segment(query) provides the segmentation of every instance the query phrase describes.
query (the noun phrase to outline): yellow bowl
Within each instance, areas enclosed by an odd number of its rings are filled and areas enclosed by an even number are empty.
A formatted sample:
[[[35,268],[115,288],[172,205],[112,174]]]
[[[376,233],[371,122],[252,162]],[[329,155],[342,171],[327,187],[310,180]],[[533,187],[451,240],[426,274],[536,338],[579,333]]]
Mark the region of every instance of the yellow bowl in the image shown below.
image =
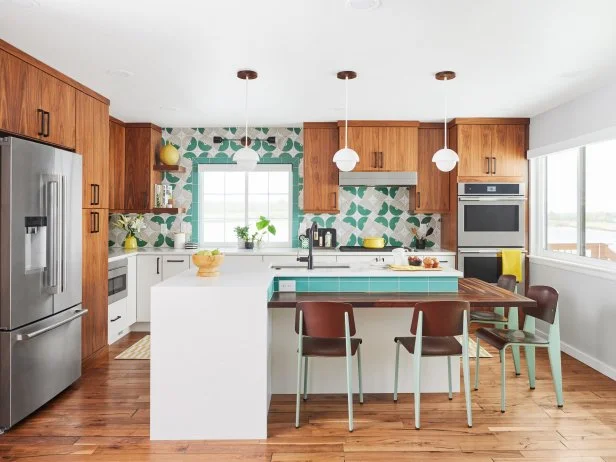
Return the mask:
[[[385,246],[385,241],[383,237],[365,237],[363,240],[363,247],[368,248],[375,249],[384,248]]]
[[[203,277],[214,277],[219,275],[218,268],[223,262],[224,258],[224,254],[214,255],[201,255],[193,254],[192,257],[193,264],[199,268],[196,276]]]

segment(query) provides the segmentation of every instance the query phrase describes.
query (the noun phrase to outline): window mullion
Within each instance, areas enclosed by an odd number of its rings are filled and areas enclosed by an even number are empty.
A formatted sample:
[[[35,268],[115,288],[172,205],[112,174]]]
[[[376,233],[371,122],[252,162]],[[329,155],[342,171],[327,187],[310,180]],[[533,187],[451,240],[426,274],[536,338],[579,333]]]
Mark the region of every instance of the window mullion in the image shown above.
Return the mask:
[[[586,222],[586,213],[585,215],[586,205],[585,201],[586,195],[586,152],[585,145],[579,148],[578,161],[578,175],[577,182],[578,180],[577,195],[577,212],[578,216],[577,225],[578,255],[582,256],[586,256],[586,244],[585,240]]]
[[[248,190],[249,186],[249,179],[248,181],[249,175],[247,171],[244,175],[245,175],[245,195],[244,202],[245,218],[244,216],[245,222],[245,227],[249,226],[248,219],[248,213],[249,215],[248,206],[248,198],[249,194]]]

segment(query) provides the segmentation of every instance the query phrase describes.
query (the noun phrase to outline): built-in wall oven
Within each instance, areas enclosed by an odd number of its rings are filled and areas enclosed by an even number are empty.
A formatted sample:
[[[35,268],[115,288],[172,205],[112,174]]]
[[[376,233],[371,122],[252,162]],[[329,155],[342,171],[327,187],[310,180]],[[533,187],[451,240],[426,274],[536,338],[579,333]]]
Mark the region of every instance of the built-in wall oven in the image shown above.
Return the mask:
[[[491,283],[497,283],[499,276],[503,274],[502,267],[502,257],[501,250],[497,248],[458,248],[458,269],[464,273],[464,277],[469,278],[476,278]],[[525,257],[524,259],[525,250],[520,248],[523,256],[522,261],[522,279],[525,274]],[[522,293],[525,285],[523,278],[518,284],[518,293]]]
[[[127,297],[127,259],[123,258],[123,259],[109,263],[108,270],[108,303],[111,304]]]
[[[477,247],[515,247],[523,248],[525,244],[525,185],[520,183],[459,183],[458,188],[458,247],[462,248]]]

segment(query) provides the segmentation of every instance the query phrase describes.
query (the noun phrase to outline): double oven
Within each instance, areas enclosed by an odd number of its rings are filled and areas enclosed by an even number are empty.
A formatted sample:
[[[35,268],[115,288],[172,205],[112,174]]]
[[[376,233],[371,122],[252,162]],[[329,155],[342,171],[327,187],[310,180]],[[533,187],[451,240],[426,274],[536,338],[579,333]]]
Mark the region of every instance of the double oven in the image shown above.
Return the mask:
[[[524,253],[525,243],[525,230],[526,206],[525,185],[521,183],[459,183],[458,188],[458,269],[464,273],[465,277],[473,277],[495,284],[502,273],[502,262],[501,249],[506,248],[520,249]],[[522,290],[525,284],[521,281],[518,290]],[[525,271],[523,258],[522,275]]]

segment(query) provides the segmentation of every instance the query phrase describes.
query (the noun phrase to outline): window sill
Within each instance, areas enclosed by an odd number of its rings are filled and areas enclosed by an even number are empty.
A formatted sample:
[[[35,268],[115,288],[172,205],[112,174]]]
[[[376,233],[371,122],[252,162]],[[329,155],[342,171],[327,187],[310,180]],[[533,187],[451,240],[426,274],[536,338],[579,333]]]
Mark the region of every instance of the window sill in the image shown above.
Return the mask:
[[[613,268],[611,268],[604,266],[583,264],[565,259],[561,259],[535,255],[529,255],[530,263],[556,268],[565,271],[570,271],[604,279],[612,280],[616,281],[616,263],[612,264]]]

